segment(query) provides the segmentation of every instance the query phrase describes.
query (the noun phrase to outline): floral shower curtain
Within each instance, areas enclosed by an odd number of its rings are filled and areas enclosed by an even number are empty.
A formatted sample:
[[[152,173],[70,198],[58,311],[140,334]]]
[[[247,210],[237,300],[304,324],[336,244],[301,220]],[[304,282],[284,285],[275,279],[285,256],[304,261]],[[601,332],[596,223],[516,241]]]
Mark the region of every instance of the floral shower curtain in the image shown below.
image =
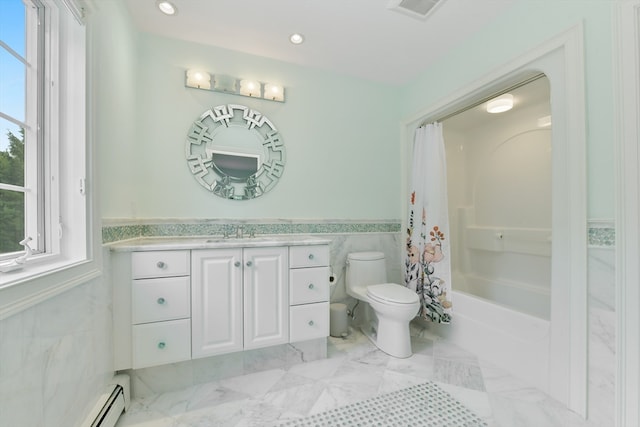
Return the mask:
[[[412,166],[409,213],[407,233],[405,285],[418,294],[421,304],[419,316],[437,323],[449,323],[451,319],[451,285],[450,242],[447,199],[445,150],[441,123],[433,123],[418,128],[415,133]]]

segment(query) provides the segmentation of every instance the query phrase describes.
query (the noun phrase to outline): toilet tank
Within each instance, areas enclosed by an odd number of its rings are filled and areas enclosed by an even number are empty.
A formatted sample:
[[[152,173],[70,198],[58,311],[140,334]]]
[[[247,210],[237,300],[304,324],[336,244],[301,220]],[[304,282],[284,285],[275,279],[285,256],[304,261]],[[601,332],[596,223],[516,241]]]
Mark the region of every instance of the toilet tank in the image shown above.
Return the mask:
[[[375,284],[387,283],[385,259],[384,253],[380,252],[359,252],[347,254],[347,267],[346,282],[347,292],[351,289],[357,289],[366,293],[366,287]]]

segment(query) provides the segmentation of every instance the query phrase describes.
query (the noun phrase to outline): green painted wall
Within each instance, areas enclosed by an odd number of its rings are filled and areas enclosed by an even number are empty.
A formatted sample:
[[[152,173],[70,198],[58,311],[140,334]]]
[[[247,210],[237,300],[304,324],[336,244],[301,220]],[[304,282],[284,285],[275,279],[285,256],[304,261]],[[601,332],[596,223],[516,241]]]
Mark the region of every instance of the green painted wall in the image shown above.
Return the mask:
[[[119,1],[109,2],[95,2],[96,9],[92,11],[87,27],[88,31],[88,60],[89,126],[94,154],[94,163],[98,172],[89,177],[89,184],[98,188],[98,201],[102,216],[108,212],[127,212],[131,201],[137,198],[137,186],[132,184],[138,181],[135,152],[137,102],[136,91],[137,59],[136,33],[133,28],[124,5]]]
[[[208,46],[139,34],[127,26],[95,28],[95,54],[104,68],[93,70],[93,85],[99,96],[93,119],[97,127],[102,218],[157,218],[401,219],[405,199],[402,189],[406,169],[399,123],[578,23],[584,24],[587,135],[588,211],[589,219],[612,219],[614,202],[613,181],[612,15],[613,1],[519,0],[493,23],[455,47],[412,82],[401,89],[319,70]],[[190,174],[185,159],[185,136],[192,122],[207,108],[228,103],[240,103],[263,112],[277,126],[287,147],[287,167],[280,183],[263,198],[243,202],[224,200],[205,191]],[[184,88],[184,71],[193,67],[236,76],[283,83],[287,89],[287,103],[277,103]],[[124,8],[111,7],[102,21],[109,22],[109,14],[122,15]],[[126,17],[118,16],[115,22],[127,22]]]
[[[265,218],[298,219],[398,219],[400,215],[400,197],[397,191],[399,168],[397,94],[391,87],[222,49],[140,33],[137,39],[137,55],[136,72],[127,77],[136,84],[135,139],[110,147],[116,152],[100,162],[106,176],[119,173],[136,179],[123,185],[122,179],[104,182],[103,218],[221,218],[246,219]],[[263,197],[248,201],[230,201],[215,196],[200,186],[192,176],[185,159],[186,134],[193,122],[208,108],[229,103],[242,104],[261,112],[274,123],[283,138],[287,152],[287,166],[279,184]],[[278,103],[188,88],[184,87],[184,73],[187,68],[198,68],[244,78],[281,83],[286,87],[286,103]]]
[[[615,2],[604,0],[520,0],[501,16],[497,17],[493,23],[466,40],[434,63],[431,67],[403,89],[402,100],[403,118],[410,118],[437,102],[456,92],[557,35],[580,23],[584,24],[584,43],[586,108],[588,215],[589,219],[612,219],[614,215],[613,132],[612,19],[612,13]]]

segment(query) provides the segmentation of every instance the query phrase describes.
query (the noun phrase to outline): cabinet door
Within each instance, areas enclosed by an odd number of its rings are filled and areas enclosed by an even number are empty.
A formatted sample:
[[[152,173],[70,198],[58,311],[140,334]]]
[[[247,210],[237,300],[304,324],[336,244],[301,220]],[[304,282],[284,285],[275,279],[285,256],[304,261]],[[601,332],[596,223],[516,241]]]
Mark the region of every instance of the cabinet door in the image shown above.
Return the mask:
[[[245,349],[259,348],[288,342],[289,332],[288,259],[288,251],[286,247],[269,247],[265,248],[244,248],[244,345]]]
[[[242,302],[243,298],[242,279],[242,249],[215,249],[213,250],[192,250],[192,358],[196,358],[242,350],[243,346],[243,335]]]

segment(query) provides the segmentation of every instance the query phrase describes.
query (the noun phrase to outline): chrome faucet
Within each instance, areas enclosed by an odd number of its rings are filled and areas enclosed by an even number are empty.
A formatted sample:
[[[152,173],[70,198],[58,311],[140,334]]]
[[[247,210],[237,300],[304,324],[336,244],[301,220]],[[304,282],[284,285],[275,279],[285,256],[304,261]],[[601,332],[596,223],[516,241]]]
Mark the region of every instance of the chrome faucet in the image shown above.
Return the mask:
[[[239,238],[243,238],[244,225],[240,224],[236,226],[236,238],[241,239]]]
[[[223,238],[226,239],[230,238],[233,230],[233,226],[229,224],[225,224],[223,227]]]

